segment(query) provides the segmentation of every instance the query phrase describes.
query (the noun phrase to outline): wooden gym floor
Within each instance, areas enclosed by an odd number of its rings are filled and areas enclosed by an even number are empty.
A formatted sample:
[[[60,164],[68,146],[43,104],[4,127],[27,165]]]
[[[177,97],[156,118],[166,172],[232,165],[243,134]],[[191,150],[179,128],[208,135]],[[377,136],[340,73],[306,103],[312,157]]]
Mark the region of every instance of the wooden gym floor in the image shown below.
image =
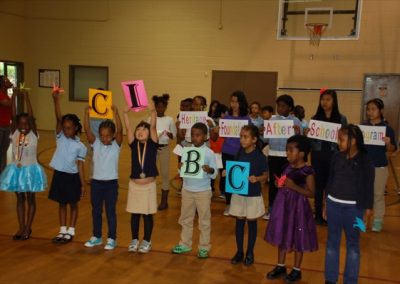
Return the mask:
[[[24,241],[13,241],[11,237],[18,229],[15,210],[16,200],[14,193],[0,192],[0,283],[180,283],[184,282],[195,283],[283,283],[283,280],[270,281],[265,279],[265,273],[273,269],[277,259],[277,249],[263,241],[267,221],[259,220],[258,235],[255,251],[255,264],[249,267],[241,265],[234,266],[229,263],[235,252],[234,218],[223,216],[224,204],[216,191],[212,204],[212,248],[209,259],[201,260],[196,257],[198,237],[198,230],[194,229],[194,244],[193,251],[186,255],[172,255],[169,250],[179,241],[180,227],[177,222],[180,211],[180,198],[173,187],[170,191],[169,209],[156,214],[152,241],[154,249],[147,255],[127,253],[127,247],[130,241],[130,216],[125,210],[128,180],[130,168],[130,151],[125,142],[121,153],[120,164],[120,189],[117,209],[118,219],[118,247],[113,251],[104,251],[102,246],[91,249],[83,247],[84,242],[90,238],[92,229],[90,199],[88,193],[81,202],[76,237],[72,243],[64,245],[52,244],[50,240],[58,231],[58,208],[56,203],[47,199],[47,192],[37,194],[37,210],[31,239]],[[381,233],[368,232],[362,235],[361,266],[359,283],[368,284],[400,283],[400,241],[400,201],[392,174],[388,183],[387,208],[384,229]],[[326,227],[318,227],[319,251],[305,255],[302,267],[303,279],[298,283],[323,283],[324,258],[327,233]],[[47,166],[54,152],[55,140],[52,131],[40,131],[39,160],[45,166],[50,184],[52,172]],[[400,177],[400,154],[392,159],[396,172]],[[176,157],[171,154],[171,178],[176,174]],[[344,238],[341,253],[341,273],[344,266]],[[287,258],[287,266],[292,267],[293,255],[289,254]],[[103,236],[106,235],[106,225],[103,220]]]

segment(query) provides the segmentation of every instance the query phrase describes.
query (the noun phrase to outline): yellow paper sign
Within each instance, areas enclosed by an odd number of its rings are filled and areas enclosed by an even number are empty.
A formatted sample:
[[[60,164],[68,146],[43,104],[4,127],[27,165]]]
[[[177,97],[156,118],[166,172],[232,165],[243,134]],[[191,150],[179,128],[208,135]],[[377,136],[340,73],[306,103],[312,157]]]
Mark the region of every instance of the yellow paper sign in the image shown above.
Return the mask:
[[[89,89],[89,103],[90,111],[89,116],[93,118],[113,119],[113,113],[111,108],[112,104],[112,93],[113,92],[109,91],[94,89]]]

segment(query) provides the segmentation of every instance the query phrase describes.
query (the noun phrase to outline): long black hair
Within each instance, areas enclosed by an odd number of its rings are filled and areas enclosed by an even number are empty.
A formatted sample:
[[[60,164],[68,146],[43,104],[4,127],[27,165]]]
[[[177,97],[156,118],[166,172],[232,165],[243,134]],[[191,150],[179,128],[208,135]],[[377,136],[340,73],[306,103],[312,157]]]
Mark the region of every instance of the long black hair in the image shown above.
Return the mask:
[[[366,104],[367,107],[369,104],[373,104],[379,109],[381,116],[380,114],[380,118],[384,121],[383,111],[384,107],[384,103],[381,99],[377,98],[376,98],[369,100]]]
[[[351,140],[354,139],[356,140],[356,145],[359,152],[366,153],[367,151],[365,147],[363,136],[363,134],[360,128],[356,125],[352,124],[347,124],[349,125],[343,126],[339,130],[344,133],[348,136],[348,143],[346,152],[349,153],[351,146]]]
[[[341,123],[341,116],[339,111],[337,95],[336,91],[331,89],[325,89],[327,90],[322,90],[319,98],[319,102],[317,110],[315,114],[312,118],[313,119],[317,120],[326,121],[337,123]],[[325,112],[322,107],[321,104],[322,97],[324,96],[327,95],[331,96],[333,100],[331,117],[328,119],[325,114]]]
[[[239,105],[239,116],[244,116],[248,115],[248,103],[244,92],[242,91],[236,91],[231,94],[231,98],[234,97],[236,97],[238,101]],[[232,115],[233,115],[233,111],[231,107],[229,110],[229,114]]]
[[[81,134],[82,130],[82,126],[80,120],[78,116],[74,114],[66,114],[62,116],[62,123],[64,123],[64,121],[71,121],[77,129],[76,128],[75,135]]]

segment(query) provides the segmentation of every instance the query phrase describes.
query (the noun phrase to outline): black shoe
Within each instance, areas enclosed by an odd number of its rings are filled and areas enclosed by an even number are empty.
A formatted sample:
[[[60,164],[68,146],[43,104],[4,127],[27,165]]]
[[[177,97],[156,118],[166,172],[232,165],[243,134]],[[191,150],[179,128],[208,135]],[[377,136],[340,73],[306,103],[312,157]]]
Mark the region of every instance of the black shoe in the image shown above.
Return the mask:
[[[14,235],[13,235],[12,239],[15,240],[21,240],[21,235],[16,234]]]
[[[249,266],[253,264],[254,262],[254,254],[246,254],[246,256],[244,260],[244,265]]]
[[[30,239],[30,236],[32,232],[31,228],[27,234],[22,234],[20,239],[22,240],[26,240]]]
[[[61,243],[63,239],[64,235],[65,234],[60,233],[52,239],[52,242],[55,243]]]
[[[328,281],[326,279],[325,284],[336,284],[336,282]]]
[[[274,279],[280,278],[286,276],[286,267],[284,266],[276,266],[273,270],[268,273],[267,272],[266,278],[271,280]]]
[[[244,254],[239,252],[237,252],[231,260],[231,264],[234,264],[235,265],[242,262],[244,258]]]
[[[317,225],[323,226],[327,226],[327,221],[321,217],[317,217],[316,219],[315,217],[315,221]]]
[[[301,279],[302,275],[301,276],[301,271],[293,269],[286,277],[285,279],[287,283],[290,283],[295,282]]]

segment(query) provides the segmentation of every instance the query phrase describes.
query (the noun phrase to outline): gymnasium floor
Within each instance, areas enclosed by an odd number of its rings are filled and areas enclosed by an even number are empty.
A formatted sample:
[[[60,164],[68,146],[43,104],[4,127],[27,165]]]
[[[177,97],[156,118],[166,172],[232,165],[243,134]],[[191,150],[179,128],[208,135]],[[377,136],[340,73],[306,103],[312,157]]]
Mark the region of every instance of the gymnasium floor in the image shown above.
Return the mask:
[[[283,283],[283,280],[270,281],[265,279],[265,273],[273,268],[276,262],[277,249],[263,241],[267,221],[259,220],[259,229],[255,255],[256,263],[248,268],[242,265],[234,266],[230,264],[230,258],[235,254],[234,218],[223,217],[224,202],[215,195],[212,204],[212,243],[211,258],[202,261],[196,257],[197,250],[198,230],[194,231],[194,250],[186,255],[172,255],[169,250],[179,241],[180,227],[177,222],[180,211],[180,197],[171,189],[169,201],[169,209],[156,214],[153,235],[153,251],[146,255],[127,253],[127,247],[130,241],[130,216],[125,211],[128,179],[130,168],[129,149],[125,143],[121,152],[120,165],[120,182],[119,201],[117,210],[118,218],[118,247],[113,251],[104,251],[102,247],[87,249],[82,245],[91,235],[91,211],[88,193],[80,203],[80,212],[77,228],[77,235],[72,243],[65,245],[53,245],[50,240],[59,231],[57,204],[47,199],[47,192],[37,194],[37,210],[31,239],[26,241],[14,241],[10,238],[17,230],[15,206],[16,202],[14,194],[0,192],[0,283],[180,283]],[[388,185],[387,208],[384,231],[378,234],[369,232],[362,235],[362,249],[360,279],[360,284],[373,283],[400,283],[400,241],[400,204],[391,175]],[[305,254],[303,265],[303,279],[300,283],[323,283],[323,275],[326,232],[326,227],[318,227],[319,249],[316,253]],[[48,165],[54,150],[55,143],[52,131],[42,131],[39,146],[39,160],[43,165]],[[400,175],[400,154],[393,160],[398,175]],[[171,177],[175,175],[176,158],[171,155]],[[344,244],[342,240],[341,273],[344,265]],[[288,254],[287,263],[290,268],[294,257]],[[50,183],[52,171],[46,168]],[[103,236],[106,228],[104,223]]]

